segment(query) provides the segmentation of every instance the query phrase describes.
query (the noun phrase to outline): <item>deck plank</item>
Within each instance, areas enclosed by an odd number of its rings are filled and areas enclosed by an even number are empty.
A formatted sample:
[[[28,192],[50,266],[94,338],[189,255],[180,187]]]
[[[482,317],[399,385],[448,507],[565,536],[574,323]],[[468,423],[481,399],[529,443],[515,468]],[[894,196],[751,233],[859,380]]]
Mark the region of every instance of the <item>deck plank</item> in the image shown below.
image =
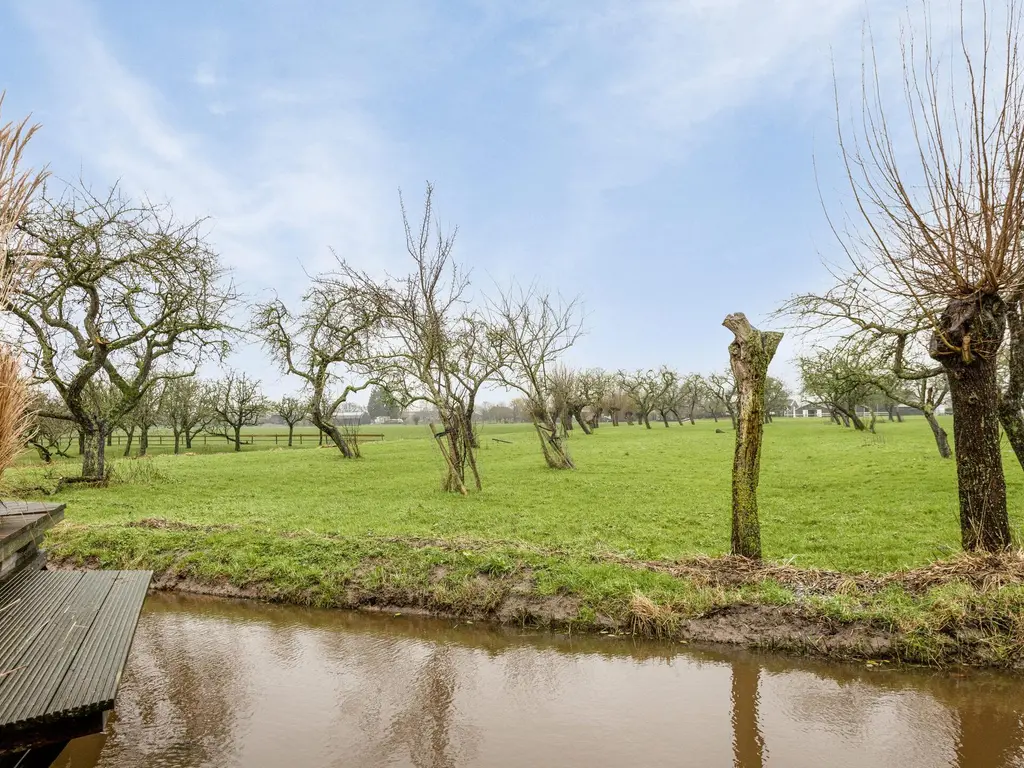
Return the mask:
[[[61,712],[77,712],[83,709],[112,708],[120,681],[122,671],[127,659],[151,576],[149,571],[123,571],[118,573],[105,602],[97,615],[93,629],[84,640],[72,665],[50,703],[50,709]]]
[[[0,682],[0,728],[6,724],[29,724],[38,717],[45,717],[48,712],[47,706],[83,641],[112,585],[112,578],[102,572],[81,573],[81,578],[57,609],[47,617],[40,617],[41,628],[35,629],[30,643],[25,643],[22,652],[8,669],[8,674]]]
[[[43,723],[68,723],[112,708],[151,575],[149,571],[44,571],[17,575],[0,587],[0,732],[12,737],[19,731],[37,731]]]

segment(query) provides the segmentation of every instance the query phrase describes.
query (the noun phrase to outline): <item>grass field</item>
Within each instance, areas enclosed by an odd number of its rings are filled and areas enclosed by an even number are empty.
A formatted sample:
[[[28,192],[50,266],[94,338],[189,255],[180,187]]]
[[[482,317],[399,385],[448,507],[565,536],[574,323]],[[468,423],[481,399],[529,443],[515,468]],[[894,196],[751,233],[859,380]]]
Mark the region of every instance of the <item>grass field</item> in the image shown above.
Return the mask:
[[[375,593],[375,600],[443,607],[497,604],[512,588],[485,580],[528,572],[530,589],[540,595],[572,595],[583,601],[574,608],[583,623],[597,613],[616,614],[640,592],[690,615],[739,600],[786,604],[800,596],[769,581],[730,593],[621,563],[673,560],[699,554],[717,555],[728,552],[732,432],[716,433],[713,422],[652,428],[602,426],[593,436],[575,435],[569,440],[578,471],[546,470],[530,427],[484,425],[479,460],[484,489],[465,498],[440,492],[442,459],[423,427],[367,428],[387,435],[382,442],[364,444],[362,460],[346,461],[333,448],[274,448],[118,461],[109,487],[68,489],[57,497],[68,504],[67,522],[50,534],[49,543],[57,557],[109,567],[146,567],[205,582],[229,582],[274,598],[328,605],[349,603],[352,588]],[[761,485],[761,521],[766,559],[806,567],[879,572],[920,565],[952,555],[959,549],[954,462],[940,459],[924,420],[879,424],[877,435],[858,433],[817,420],[779,420],[766,428]],[[890,597],[855,601],[840,597],[822,609],[842,617],[926,616],[921,598]],[[13,486],[47,485],[59,473],[74,474],[76,461],[48,468],[28,459],[5,478]],[[1021,530],[1024,473],[1006,449],[1012,527]]]
[[[551,472],[543,466],[533,432],[524,425],[484,425],[479,461],[485,489],[464,499],[439,492],[442,458],[430,443],[425,427],[377,427],[387,435],[383,442],[363,444],[363,460],[346,462],[332,449],[301,448],[174,456],[155,454],[151,463],[159,476],[152,482],[64,493],[70,505],[69,519],[87,524],[124,522],[155,516],[194,524],[227,523],[284,531],[307,530],[346,536],[373,535],[494,540],[523,543],[587,553],[608,550],[644,559],[676,558],[693,553],[720,554],[728,549],[732,433],[718,434],[712,421],[668,428],[603,427],[590,436],[576,435],[569,441],[579,468],[576,472]],[[924,420],[880,424],[876,435],[860,434],[817,420],[780,419],[766,429],[760,498],[765,557],[797,564],[847,570],[883,570],[920,564],[958,549],[958,532],[954,462],[939,459]],[[1006,462],[1014,527],[1023,522],[1024,474],[1009,453]],[[12,471],[10,482],[26,485],[39,468]],[[74,463],[59,470],[73,474]]]

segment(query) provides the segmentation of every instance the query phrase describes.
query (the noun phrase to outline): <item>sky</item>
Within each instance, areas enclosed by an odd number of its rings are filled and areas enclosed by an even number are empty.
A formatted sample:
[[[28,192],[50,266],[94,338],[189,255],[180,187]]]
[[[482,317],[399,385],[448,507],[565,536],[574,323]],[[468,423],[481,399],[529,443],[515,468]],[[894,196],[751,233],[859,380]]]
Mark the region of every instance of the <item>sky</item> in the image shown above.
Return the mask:
[[[865,18],[869,20],[886,75],[906,5],[900,0],[392,0],[365,2],[237,0],[160,3],[117,0],[0,0],[0,89],[6,89],[5,119],[30,113],[42,125],[28,156],[61,178],[102,186],[118,181],[127,192],[169,202],[179,218],[209,217],[209,236],[245,293],[259,300],[275,293],[293,303],[313,273],[331,268],[333,249],[358,267],[402,273],[406,268],[397,190],[415,207],[427,180],[434,182],[436,209],[444,226],[458,228],[455,258],[472,269],[475,288],[482,293],[513,278],[581,298],[586,309],[586,334],[565,361],[613,370],[669,365],[685,373],[724,369],[731,335],[720,323],[737,310],[768,328],[772,312],[792,293],[820,289],[830,278],[820,262],[838,251],[822,210],[845,194],[836,143],[836,93],[843,108],[857,105]],[[242,345],[229,362],[259,378],[275,397],[299,386],[283,377],[255,345]],[[792,362],[799,342],[789,333],[772,370],[795,385]]]

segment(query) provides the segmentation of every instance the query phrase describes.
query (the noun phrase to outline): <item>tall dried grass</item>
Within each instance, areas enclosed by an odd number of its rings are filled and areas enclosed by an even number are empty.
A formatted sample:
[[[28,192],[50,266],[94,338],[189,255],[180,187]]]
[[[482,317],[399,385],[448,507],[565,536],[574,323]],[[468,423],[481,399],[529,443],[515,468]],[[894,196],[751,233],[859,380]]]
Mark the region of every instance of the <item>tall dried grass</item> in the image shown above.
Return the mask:
[[[0,307],[6,308],[12,292],[16,290],[19,282],[32,270],[31,260],[26,257],[17,225],[24,215],[35,193],[47,176],[47,172],[24,167],[24,150],[39,126],[29,124],[27,117],[18,122],[0,123]],[[21,370],[20,356],[16,346],[9,343],[0,343],[0,477],[12,464],[24,446],[31,423],[29,385]],[[0,92],[0,122],[5,93]]]

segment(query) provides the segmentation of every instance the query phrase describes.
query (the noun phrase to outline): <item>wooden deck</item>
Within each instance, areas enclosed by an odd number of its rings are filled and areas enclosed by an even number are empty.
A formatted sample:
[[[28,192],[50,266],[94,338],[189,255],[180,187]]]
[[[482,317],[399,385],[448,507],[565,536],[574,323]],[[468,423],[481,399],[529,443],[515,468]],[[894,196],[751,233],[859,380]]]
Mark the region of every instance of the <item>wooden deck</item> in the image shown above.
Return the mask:
[[[0,581],[16,570],[26,565],[36,557],[39,543],[45,531],[64,518],[65,505],[34,502],[24,502],[0,501]]]
[[[151,576],[150,571],[40,571],[25,568],[0,584],[0,755],[58,743],[103,729],[107,714],[112,708]]]

